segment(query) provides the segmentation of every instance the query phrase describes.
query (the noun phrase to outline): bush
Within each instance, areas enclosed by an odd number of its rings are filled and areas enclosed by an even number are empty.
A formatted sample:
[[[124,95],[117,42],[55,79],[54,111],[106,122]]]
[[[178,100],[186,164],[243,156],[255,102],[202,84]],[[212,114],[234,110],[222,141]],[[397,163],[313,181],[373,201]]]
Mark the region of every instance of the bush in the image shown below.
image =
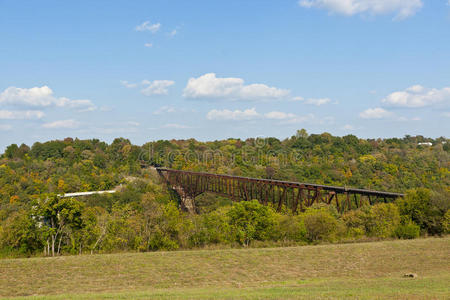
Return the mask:
[[[227,214],[229,218],[229,223],[232,229],[236,241],[245,246],[248,246],[252,240],[258,240],[263,241],[269,239],[273,234],[276,220],[274,211],[270,207],[262,205],[256,199],[251,201],[245,201],[234,204],[228,212]]]
[[[337,219],[333,215],[330,211],[328,207],[319,207],[317,208],[313,207],[306,210],[302,215],[306,231],[306,235],[309,240],[313,242],[318,241],[327,241],[331,242],[336,240],[343,231],[343,224]]]
[[[0,227],[0,245],[11,250],[11,252],[16,251],[21,254],[30,254],[37,250],[41,250],[43,246],[36,224],[28,213],[24,211],[19,211],[8,218],[5,223],[4,228]]]
[[[307,236],[306,238],[307,233],[305,225],[302,217],[300,216],[279,215],[277,222],[277,227],[275,231],[278,234],[274,237],[276,240],[287,241],[295,241],[293,242],[307,241]]]
[[[208,243],[217,244],[223,243],[227,243],[231,242],[231,228],[229,219],[228,214],[229,208],[222,208],[203,216],[202,222],[206,231],[206,239]]]
[[[173,240],[165,233],[159,230],[155,230],[152,234],[149,240],[148,245],[149,250],[175,250],[179,248],[179,246],[177,242]]]
[[[364,207],[357,210],[353,210],[349,211],[342,215],[342,221],[346,224],[347,232],[348,236],[356,238],[364,236],[366,234],[367,222],[368,216],[370,211],[370,207]]]
[[[448,234],[449,232],[450,234],[450,210],[447,210],[446,214],[444,216],[443,220],[442,225],[444,232]]]
[[[375,205],[371,207],[367,217],[366,230],[369,236],[386,238],[395,236],[395,229],[399,226],[400,222],[400,216],[398,208],[395,204],[391,203],[381,203]]]
[[[230,230],[229,219],[227,215],[228,209],[226,208],[222,208],[215,211],[201,215],[194,215],[188,216],[189,222],[185,221],[181,234],[186,236],[187,243],[186,247],[199,247],[214,244],[226,244],[235,240],[230,240]]]
[[[397,204],[400,210],[400,214],[410,219],[414,222],[419,225],[422,230],[426,231],[430,234],[441,234],[445,232],[444,223],[444,218],[445,214],[450,207],[450,195],[447,191],[433,192],[424,188],[409,190],[405,198],[397,200]]]
[[[341,217],[347,228],[347,234],[352,237],[360,237],[364,235],[383,238],[395,236],[395,229],[399,226],[401,218],[397,206],[391,203],[380,203],[370,207],[364,207],[360,209],[347,212]]]
[[[408,222],[404,224],[400,224],[395,230],[395,236],[401,239],[413,239],[419,237],[420,233],[420,226],[411,221]]]

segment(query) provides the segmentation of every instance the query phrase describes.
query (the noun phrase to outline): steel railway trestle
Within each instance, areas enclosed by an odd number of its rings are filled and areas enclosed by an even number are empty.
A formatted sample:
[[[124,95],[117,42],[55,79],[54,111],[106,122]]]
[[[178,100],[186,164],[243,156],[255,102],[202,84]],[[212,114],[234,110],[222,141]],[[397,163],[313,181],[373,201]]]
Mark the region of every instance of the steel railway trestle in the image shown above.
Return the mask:
[[[267,205],[272,205],[277,211],[281,210],[283,206],[292,210],[293,213],[301,211],[315,203],[335,204],[337,209],[341,212],[360,207],[365,203],[372,205],[380,201],[389,202],[404,196],[404,194],[352,188],[304,183],[266,179],[262,179],[188,171],[179,170],[157,167],[156,169],[160,176],[166,181],[167,185],[178,193],[180,197],[182,209],[186,210],[192,213],[196,213],[195,197],[205,192],[210,192],[228,197],[235,201],[245,201],[256,199],[261,203]]]

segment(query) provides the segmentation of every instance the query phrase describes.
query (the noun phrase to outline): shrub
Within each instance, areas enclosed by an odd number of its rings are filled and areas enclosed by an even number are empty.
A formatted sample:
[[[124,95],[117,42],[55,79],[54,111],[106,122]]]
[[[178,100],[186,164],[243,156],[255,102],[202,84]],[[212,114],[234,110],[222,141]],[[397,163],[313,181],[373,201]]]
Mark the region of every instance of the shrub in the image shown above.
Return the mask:
[[[180,234],[186,237],[188,247],[199,247],[212,244],[226,244],[235,240],[230,240],[230,230],[229,219],[227,215],[228,209],[226,208],[221,208],[217,210],[203,215],[194,215],[188,216],[188,221],[185,221]]]
[[[179,248],[179,246],[177,242],[173,240],[165,233],[159,230],[155,230],[152,234],[149,240],[148,245],[149,249],[152,250],[175,250]]]
[[[366,230],[368,235],[372,236],[385,238],[395,236],[395,229],[399,226],[400,222],[400,216],[398,208],[395,204],[391,203],[380,203],[371,207],[369,212],[367,216]]]
[[[444,216],[443,220],[442,225],[444,232],[448,234],[449,232],[450,234],[450,210],[447,210],[447,211]]]
[[[245,201],[234,204],[228,212],[227,214],[229,218],[229,223],[232,228],[236,241],[247,247],[252,240],[266,240],[273,235],[273,231],[275,226],[275,213],[270,207],[262,205],[256,200]]]
[[[404,224],[400,224],[395,230],[395,234],[398,238],[405,239],[413,239],[419,237],[420,233],[420,226],[411,221],[408,222]]]
[[[305,225],[302,217],[300,216],[279,215],[276,226],[277,226],[276,231],[275,229],[276,234],[275,239],[285,241],[292,241],[296,242],[303,241],[307,242],[307,234]]]
[[[206,231],[206,239],[208,243],[216,244],[223,243],[228,243],[232,241],[231,234],[231,229],[230,222],[228,214],[229,208],[222,208],[203,216],[202,222],[204,227]]]
[[[343,226],[333,215],[327,207],[320,207],[316,208],[312,207],[302,214],[303,219],[306,231],[306,235],[309,240],[313,242],[316,241],[327,241],[331,242],[336,240],[343,231]]]
[[[380,203],[370,207],[367,206],[360,209],[347,212],[341,217],[347,228],[347,234],[352,237],[359,237],[365,235],[375,237],[381,237],[383,238],[395,236],[395,231],[400,223],[400,215],[397,206],[391,203],[388,204],[384,203]]]
[[[356,237],[354,238],[360,237],[366,234],[366,230],[367,224],[368,214],[370,211],[370,207],[364,207],[364,208],[356,210],[349,211],[342,215],[342,220],[345,224],[347,229],[347,234],[351,237]]]
[[[37,250],[42,249],[43,245],[36,224],[30,215],[23,211],[19,211],[11,216],[7,219],[3,228],[0,227],[0,245],[9,249],[13,252],[16,251],[21,254],[30,254]]]
[[[424,188],[409,190],[405,198],[397,200],[397,204],[400,210],[400,214],[410,219],[417,224],[424,230],[431,234],[441,234],[445,232],[443,225],[444,217],[445,214],[450,207],[450,196],[448,191],[433,192]]]

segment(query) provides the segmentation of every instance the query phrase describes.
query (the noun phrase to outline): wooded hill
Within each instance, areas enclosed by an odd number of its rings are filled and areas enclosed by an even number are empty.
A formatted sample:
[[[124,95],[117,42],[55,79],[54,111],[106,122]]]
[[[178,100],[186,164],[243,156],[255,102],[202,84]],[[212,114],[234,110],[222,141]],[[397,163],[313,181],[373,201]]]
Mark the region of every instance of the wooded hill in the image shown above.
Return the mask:
[[[411,230],[406,236],[418,236],[419,230],[423,234],[442,234],[446,232],[449,218],[450,146],[445,138],[432,139],[421,136],[383,139],[360,139],[352,135],[337,138],[327,133],[310,135],[304,130],[300,130],[293,136],[282,141],[275,138],[237,139],[203,142],[193,140],[161,140],[138,146],[123,138],[116,139],[110,144],[96,140],[67,139],[27,145],[10,145],[0,159],[0,246],[7,255],[14,253],[31,254],[45,251],[49,255],[49,241],[54,240],[56,252],[66,252],[169,249],[199,247],[212,244],[249,245],[251,241],[270,241],[276,243],[281,241],[302,242],[332,241],[346,238],[402,236],[398,230]],[[233,208],[243,210],[234,212],[227,199],[206,195],[198,201],[205,203],[201,216],[188,216],[178,211],[176,200],[145,166],[156,165],[171,168],[243,176],[284,180],[408,193],[403,204],[381,207],[375,213],[371,207],[360,210],[360,215],[339,216],[331,207],[312,208],[309,214],[320,214],[319,218],[332,218],[338,231],[314,233],[309,232],[304,217],[275,214],[270,208],[261,208],[256,204]],[[60,199],[54,195],[63,193],[112,189],[122,184],[121,192],[112,195],[92,196],[81,199]],[[257,221],[251,234],[238,228],[248,211],[255,211],[264,219],[260,225]],[[376,214],[390,215],[392,228],[376,233],[374,222]],[[292,226],[295,232],[285,233],[280,227],[282,222]],[[227,236],[220,236],[220,231],[227,232]],[[409,228],[398,229],[398,225]],[[62,225],[61,218],[67,218]]]

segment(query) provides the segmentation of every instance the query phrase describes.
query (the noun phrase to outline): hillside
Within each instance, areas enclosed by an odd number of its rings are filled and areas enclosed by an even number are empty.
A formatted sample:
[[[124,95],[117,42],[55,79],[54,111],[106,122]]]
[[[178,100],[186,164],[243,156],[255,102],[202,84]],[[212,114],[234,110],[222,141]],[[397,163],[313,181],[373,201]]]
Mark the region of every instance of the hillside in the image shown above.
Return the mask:
[[[209,142],[200,142],[193,139],[150,142],[142,146],[132,145],[129,140],[120,138],[109,144],[96,140],[81,140],[69,138],[31,145],[10,145],[0,159],[0,257],[7,257],[88,253],[110,253],[120,251],[145,251],[187,249],[208,247],[275,246],[392,238],[414,238],[420,235],[441,235],[450,231],[450,147],[445,138],[434,139],[408,136],[401,139],[360,139],[352,135],[337,138],[327,133],[311,135],[300,129],[295,135],[284,140],[274,138],[238,140],[232,139]],[[280,212],[252,203],[231,206],[231,200],[211,194],[204,194],[198,197],[196,205],[200,214],[192,216],[179,211],[178,199],[146,165],[161,165],[169,168],[344,186],[402,192],[408,195],[392,204],[381,204],[340,215],[333,205],[326,207],[314,207],[295,216],[284,208]],[[59,199],[56,194],[111,189],[120,186],[117,194]]]
[[[447,299],[450,294],[448,283],[450,279],[450,237],[421,239],[406,241],[390,241],[369,243],[258,249],[226,250],[214,250],[71,256],[64,257],[0,260],[0,296],[32,296],[36,299],[144,299],[149,297],[162,299],[219,298],[244,298],[248,299],[271,298],[308,298],[321,299],[338,298],[373,299],[384,298],[407,299]],[[403,278],[404,273],[418,273],[418,278]]]

